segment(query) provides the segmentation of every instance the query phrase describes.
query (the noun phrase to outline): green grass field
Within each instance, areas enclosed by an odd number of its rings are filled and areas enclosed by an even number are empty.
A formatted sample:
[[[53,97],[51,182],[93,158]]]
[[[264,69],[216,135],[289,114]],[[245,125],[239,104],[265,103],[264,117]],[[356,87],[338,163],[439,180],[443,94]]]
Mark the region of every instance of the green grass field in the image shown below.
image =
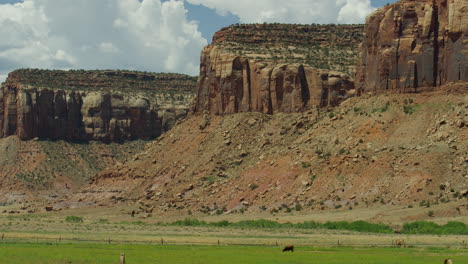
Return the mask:
[[[84,244],[72,245],[20,244],[0,244],[0,263],[11,264],[27,264],[31,263],[38,264],[87,263],[111,264],[119,263],[120,252],[125,252],[127,264],[162,263],[174,264],[178,263],[221,264],[225,263],[236,264],[288,263],[293,264],[318,263],[325,264],[410,264],[419,264],[442,263],[445,258],[450,257],[456,263],[468,263],[468,251],[437,248],[405,248],[401,249],[391,248],[328,248],[297,247],[295,252],[281,252],[281,248],[273,247],[245,246],[173,246],[169,245],[163,246],[139,245],[98,245]]]

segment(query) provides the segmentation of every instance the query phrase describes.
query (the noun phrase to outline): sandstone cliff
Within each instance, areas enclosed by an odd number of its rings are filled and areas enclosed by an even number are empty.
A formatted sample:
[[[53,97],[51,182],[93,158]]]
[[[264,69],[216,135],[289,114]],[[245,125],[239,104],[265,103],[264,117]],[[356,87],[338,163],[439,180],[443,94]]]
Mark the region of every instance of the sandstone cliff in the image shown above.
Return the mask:
[[[405,0],[382,8],[367,18],[364,41],[362,47],[362,55],[356,78],[356,86],[361,91],[366,91],[396,89],[401,90],[423,87],[433,87],[456,81],[468,81],[468,0],[425,0],[419,1]]]
[[[204,48],[202,52],[197,98],[194,106],[195,111],[209,111],[214,114],[225,114],[241,112],[262,112],[266,113],[283,112],[302,112],[310,106],[335,106],[353,90],[353,80],[345,73],[354,74],[354,66],[357,60],[357,48],[361,39],[363,27],[359,25],[343,26],[325,25],[321,26],[315,25],[306,26],[271,24],[261,25],[238,25],[222,29],[214,35],[212,44]]]
[[[185,116],[194,93],[195,81],[193,77],[175,74],[156,74],[132,72],[102,71],[71,71],[20,70],[10,73],[0,92],[0,137],[15,135],[22,139],[27,140],[37,137],[42,138],[74,140],[97,140],[107,142],[117,142],[130,139],[150,139],[156,137],[173,126],[176,120]]]

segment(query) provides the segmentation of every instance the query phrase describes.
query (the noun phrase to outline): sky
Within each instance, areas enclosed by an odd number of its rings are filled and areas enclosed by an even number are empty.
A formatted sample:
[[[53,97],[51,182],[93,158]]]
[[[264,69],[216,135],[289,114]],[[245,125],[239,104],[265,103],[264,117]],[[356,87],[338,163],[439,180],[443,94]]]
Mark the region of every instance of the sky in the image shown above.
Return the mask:
[[[256,23],[271,22],[308,24],[315,23],[356,24],[365,22],[365,17],[379,7],[397,0],[234,0],[40,0],[0,0],[0,83],[4,80],[10,71],[20,68],[77,69],[121,69],[157,72],[175,72],[193,75],[198,75],[200,50],[210,42],[213,34],[222,27],[237,23]]]

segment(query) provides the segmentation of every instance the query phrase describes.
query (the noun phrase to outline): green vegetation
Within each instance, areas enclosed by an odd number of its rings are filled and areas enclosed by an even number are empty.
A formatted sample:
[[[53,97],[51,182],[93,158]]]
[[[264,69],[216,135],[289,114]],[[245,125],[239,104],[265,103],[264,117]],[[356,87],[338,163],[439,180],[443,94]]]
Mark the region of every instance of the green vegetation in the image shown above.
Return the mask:
[[[220,222],[208,222],[192,218],[186,218],[186,219],[168,224],[174,226],[199,226],[210,227],[208,226],[219,227],[248,228],[256,229],[259,228],[276,228],[285,229],[289,228],[304,229],[317,229],[340,230],[344,230],[360,232],[379,233],[393,233],[393,230],[388,226],[384,224],[378,224],[361,221],[350,222],[346,221],[319,223],[320,222],[308,221],[300,223],[281,223],[269,220],[262,219],[260,220],[248,220],[237,222],[222,221]],[[409,234],[449,234],[468,235],[468,227],[466,224],[459,222],[449,222],[448,224],[440,226],[434,223],[421,221],[423,222],[418,222],[408,223],[404,225],[402,233]],[[299,211],[303,208],[295,206],[295,210]]]
[[[107,70],[71,70],[67,71],[57,70],[27,69],[19,69],[11,72],[5,84],[16,84],[27,85],[33,88],[59,89],[77,91],[116,91],[134,93],[136,89],[141,92],[152,94],[162,93],[169,97],[174,97],[176,92],[179,96],[186,93],[192,94],[196,88],[197,77],[182,74],[139,72],[135,71]]]
[[[393,233],[393,230],[388,226],[381,224],[375,224],[362,221],[348,222],[346,221],[321,223],[312,221],[308,221],[301,223],[281,223],[264,219],[258,220],[246,220],[238,222],[220,221],[222,222],[207,222],[191,218],[187,218],[184,220],[174,222],[168,225],[183,226],[206,226],[223,227],[246,228],[286,228],[309,229],[318,229],[341,230],[346,230],[360,232],[385,233]],[[300,211],[302,207],[295,206],[295,211]]]
[[[403,111],[406,114],[412,114],[417,111],[418,105],[413,105],[414,102],[412,98],[409,98],[404,100]]]
[[[65,219],[66,222],[73,223],[81,223],[83,222],[83,218],[82,217],[74,216],[67,216]]]
[[[35,184],[42,184],[46,183],[48,179],[47,178],[44,174],[36,172],[32,171],[34,172],[22,172],[15,174],[15,177],[20,180],[24,181],[28,183]]]
[[[407,114],[413,114],[416,110],[415,106],[411,105],[404,105],[403,108],[404,113]]]
[[[218,46],[236,55],[249,57],[250,59],[262,61],[271,61],[275,63],[298,63],[310,65],[315,68],[335,70],[353,75],[355,66],[359,56],[359,51],[358,46],[360,43],[364,32],[363,25],[308,25],[278,24],[280,23],[264,24],[246,24],[234,25],[223,29],[213,37],[213,44]]]
[[[242,246],[205,246],[143,245],[94,245],[90,244],[70,245],[12,244],[0,244],[0,263],[19,264],[73,263],[82,264],[109,264],[118,263],[120,254],[125,253],[126,263],[151,263],[166,264],[170,263],[239,264],[290,264],[297,263],[350,264],[373,263],[385,264],[404,263],[419,264],[440,263],[448,256],[452,256],[453,263],[468,263],[468,257],[466,253],[453,250],[432,248],[428,249],[364,248],[329,248],[295,247],[294,255],[281,252],[282,247]]]
[[[377,113],[375,112],[383,113],[388,111],[391,105],[390,101],[389,103],[388,101],[383,107],[374,109],[373,108],[372,113]]]
[[[423,221],[418,221],[416,222],[408,223],[404,224],[403,228],[402,233],[411,234],[426,234],[449,235],[468,235],[468,225],[461,222],[449,222],[444,225],[439,225],[435,223],[431,222]]]
[[[250,186],[249,186],[251,190],[254,190],[258,188],[259,186],[258,185],[254,183],[255,184],[250,184]]]

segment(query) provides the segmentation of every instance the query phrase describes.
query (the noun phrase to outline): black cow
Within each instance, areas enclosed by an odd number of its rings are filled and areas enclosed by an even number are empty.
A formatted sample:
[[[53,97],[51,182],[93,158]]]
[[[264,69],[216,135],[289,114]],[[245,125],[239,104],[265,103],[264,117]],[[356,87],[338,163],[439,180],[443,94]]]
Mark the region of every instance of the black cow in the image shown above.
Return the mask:
[[[294,252],[294,246],[292,245],[288,245],[287,247],[286,245],[282,251],[284,252],[289,251]]]

